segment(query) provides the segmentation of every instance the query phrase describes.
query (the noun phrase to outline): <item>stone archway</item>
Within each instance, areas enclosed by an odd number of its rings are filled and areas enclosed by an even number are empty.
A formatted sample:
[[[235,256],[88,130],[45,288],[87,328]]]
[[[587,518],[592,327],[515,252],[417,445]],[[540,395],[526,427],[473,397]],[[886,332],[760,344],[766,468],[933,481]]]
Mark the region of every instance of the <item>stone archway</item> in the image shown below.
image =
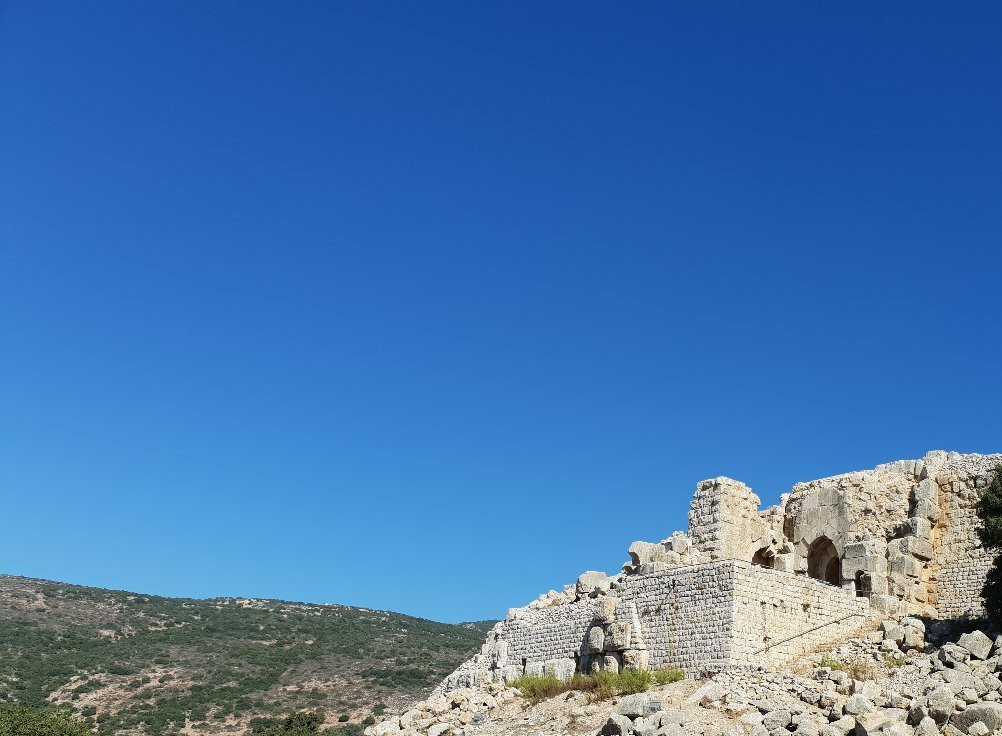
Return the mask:
[[[809,547],[807,556],[808,564],[808,576],[837,586],[841,584],[841,564],[837,550],[831,540],[822,535]]]

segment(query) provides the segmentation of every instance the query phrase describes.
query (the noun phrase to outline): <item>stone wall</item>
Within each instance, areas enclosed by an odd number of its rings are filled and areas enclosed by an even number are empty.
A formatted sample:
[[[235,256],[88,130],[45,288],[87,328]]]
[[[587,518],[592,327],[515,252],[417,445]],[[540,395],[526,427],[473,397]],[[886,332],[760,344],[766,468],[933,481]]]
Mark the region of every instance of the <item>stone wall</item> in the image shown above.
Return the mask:
[[[733,597],[732,563],[728,560],[682,567],[656,574],[625,577],[616,593],[636,605],[651,668],[672,667],[694,672],[708,665],[717,665],[727,660],[731,633],[731,601]]]
[[[731,650],[728,659],[732,664],[778,665],[828,644],[840,642],[867,625],[869,610],[868,600],[853,593],[801,575],[763,568],[742,562],[734,562]]]
[[[977,533],[980,523],[975,510],[977,500],[981,492],[989,483],[996,466],[1002,462],[1002,455],[962,455],[942,453],[943,457],[935,458],[941,462],[931,464],[928,474],[936,483],[939,489],[940,516],[937,521],[932,573],[935,579],[936,596],[934,601],[937,616],[941,618],[962,618],[979,617],[984,615],[980,592],[991,563],[991,556],[981,548]]]

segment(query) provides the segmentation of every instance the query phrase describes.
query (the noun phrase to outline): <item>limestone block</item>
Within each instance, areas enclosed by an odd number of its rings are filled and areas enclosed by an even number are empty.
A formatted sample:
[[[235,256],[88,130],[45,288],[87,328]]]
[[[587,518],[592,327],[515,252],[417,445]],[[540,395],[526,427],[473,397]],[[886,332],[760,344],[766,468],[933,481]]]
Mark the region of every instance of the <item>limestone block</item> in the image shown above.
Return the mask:
[[[691,541],[688,535],[682,532],[674,532],[668,539],[663,541],[662,544],[670,548],[671,551],[681,555],[689,551],[691,547]]]
[[[852,695],[847,700],[844,707],[845,714],[858,717],[860,715],[873,711],[875,707],[871,701],[861,695]]]
[[[928,708],[928,715],[940,726],[945,725],[949,719],[953,711],[953,692],[948,686],[939,686],[930,691],[927,696]]]
[[[576,669],[576,665],[573,659],[565,658],[554,659],[546,660],[544,664],[544,674],[548,676],[553,676],[561,680],[569,680],[574,674]]]
[[[615,673],[619,672],[621,664],[618,656],[614,653],[607,653],[602,659],[602,669],[608,672]]]
[[[935,522],[939,519],[940,511],[938,504],[928,499],[919,499],[914,503],[912,512],[913,516],[920,517],[930,520],[931,522]]]
[[[905,575],[909,577],[916,578],[921,574],[922,567],[920,562],[910,555],[900,554],[890,560],[889,568],[891,573],[897,573]]]
[[[622,660],[624,668],[637,669],[647,669],[649,662],[649,653],[647,650],[635,649],[629,649],[622,652]]]
[[[954,644],[944,644],[937,653],[938,660],[949,667],[954,667],[965,664],[969,661],[970,651],[967,649]]]
[[[503,670],[504,674],[503,677],[506,682],[511,682],[520,677],[524,674],[521,665],[508,665]]]
[[[778,731],[781,729],[786,729],[792,721],[792,713],[788,710],[780,709],[770,711],[766,714],[763,720],[763,726],[770,732]]]
[[[979,629],[961,636],[957,643],[961,647],[967,650],[973,656],[978,659],[983,660],[987,659],[991,651],[993,644],[992,640],[982,632]]]
[[[926,518],[916,516],[908,519],[908,527],[911,535],[918,538],[928,541],[931,537],[932,526],[930,521]]]
[[[588,631],[586,639],[586,651],[591,654],[596,654],[604,651],[605,643],[605,632],[601,626],[593,626]]]
[[[778,554],[773,557],[773,569],[791,573],[794,572],[795,566],[795,555],[791,552]]]
[[[904,629],[905,634],[901,645],[903,650],[919,650],[924,649],[925,644],[924,637],[924,630],[911,626],[906,626]]]
[[[600,736],[626,736],[631,733],[632,722],[629,718],[618,713],[611,713],[608,720],[599,733]]]
[[[604,624],[610,623],[616,619],[616,611],[621,602],[620,598],[613,596],[605,596],[600,602],[596,611],[596,622]]]
[[[939,488],[935,481],[930,478],[926,478],[914,486],[913,493],[916,503],[922,500],[927,500],[938,505]]]
[[[615,622],[607,626],[606,631],[605,647],[606,651],[622,650],[627,648],[630,644],[631,630],[630,624],[626,622]]]
[[[961,731],[970,734],[970,728],[977,722],[981,722],[987,726],[990,732],[1002,727],[1002,704],[991,702],[983,702],[970,705],[962,711],[952,716],[950,723]]]
[[[856,736],[911,736],[911,729],[907,728],[903,721],[894,714],[885,710],[857,715],[855,731]]]
[[[893,641],[897,646],[904,642],[905,635],[905,628],[895,621],[891,620],[886,620],[881,623],[881,628],[884,633],[884,639]]]
[[[666,560],[666,548],[661,544],[657,544],[641,541],[637,541],[632,543],[628,550],[631,558],[631,561],[634,566],[639,566],[650,562]]]
[[[608,579],[605,573],[594,571],[588,571],[579,576],[576,585],[576,594],[583,597],[591,595],[597,589],[604,584],[608,587]]]
[[[544,673],[544,666],[543,662],[528,662],[525,667],[525,676],[532,676],[541,677]]]
[[[638,693],[624,696],[617,707],[617,711],[621,714],[633,719],[641,717],[660,710],[660,702],[647,693]],[[655,703],[657,707],[652,707]]]
[[[927,540],[916,537],[906,537],[901,539],[899,548],[901,553],[907,555],[911,555],[922,560],[931,560],[935,554],[932,545]]]

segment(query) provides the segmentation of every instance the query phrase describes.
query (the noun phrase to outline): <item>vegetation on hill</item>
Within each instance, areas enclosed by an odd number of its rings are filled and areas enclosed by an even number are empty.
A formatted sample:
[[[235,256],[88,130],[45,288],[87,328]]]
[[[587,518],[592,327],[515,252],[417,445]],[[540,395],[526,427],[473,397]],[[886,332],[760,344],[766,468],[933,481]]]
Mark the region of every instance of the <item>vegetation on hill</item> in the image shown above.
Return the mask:
[[[992,566],[989,570],[982,593],[988,618],[997,624],[1002,624],[1002,465],[998,465],[992,481],[982,494],[979,500],[977,510],[983,525],[979,532],[980,539],[986,551],[996,553]]]
[[[0,736],[89,736],[90,731],[87,725],[81,720],[59,711],[23,708],[19,706],[2,706],[0,710]]]
[[[19,578],[0,576],[0,703],[35,708],[66,708],[96,727],[99,735],[120,733],[173,734],[185,726],[214,734],[242,733],[253,723],[259,733],[299,732],[310,724],[347,735],[386,705],[403,705],[421,696],[479,648],[491,623],[448,625],[397,614],[358,608],[244,599],[174,599]],[[286,715],[297,710],[320,714],[303,721],[287,721]]]

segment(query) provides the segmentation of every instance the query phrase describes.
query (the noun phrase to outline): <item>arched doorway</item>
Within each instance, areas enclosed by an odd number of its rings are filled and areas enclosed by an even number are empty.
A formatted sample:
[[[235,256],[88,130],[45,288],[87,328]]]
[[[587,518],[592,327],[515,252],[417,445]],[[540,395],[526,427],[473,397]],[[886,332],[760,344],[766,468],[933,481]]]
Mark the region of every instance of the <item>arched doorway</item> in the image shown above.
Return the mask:
[[[822,536],[811,545],[808,551],[808,576],[835,585],[841,585],[841,566],[837,550],[831,540],[826,537]]]
[[[773,563],[772,556],[768,547],[763,547],[754,553],[751,561],[753,565],[771,568],[773,567]]]

